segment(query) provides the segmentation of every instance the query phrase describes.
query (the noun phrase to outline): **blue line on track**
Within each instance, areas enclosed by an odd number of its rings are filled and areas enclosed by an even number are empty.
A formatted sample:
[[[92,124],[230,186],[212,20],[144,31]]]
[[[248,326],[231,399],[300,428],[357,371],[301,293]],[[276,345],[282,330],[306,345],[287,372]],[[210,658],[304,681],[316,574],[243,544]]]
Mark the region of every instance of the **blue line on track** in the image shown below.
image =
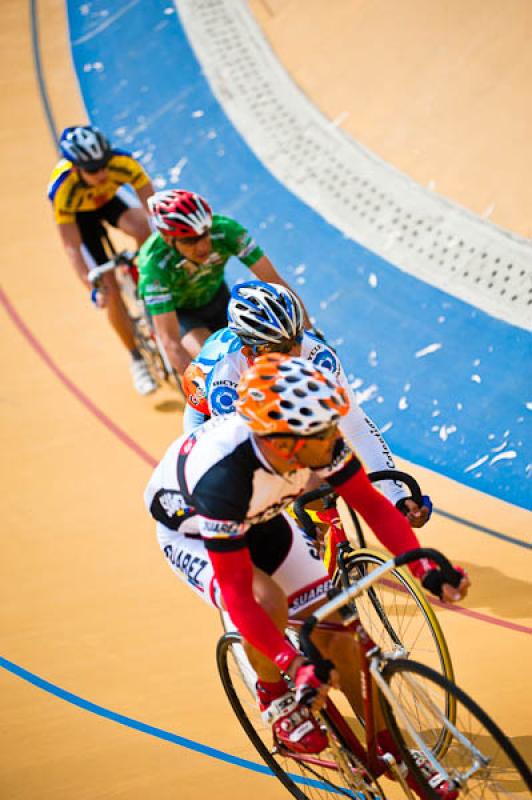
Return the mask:
[[[159,728],[147,724],[110,710],[67,691],[32,673],[5,658],[0,656],[0,667],[35,686],[62,700],[89,712],[140,732],[169,742],[198,753],[251,771],[273,777],[271,770],[264,765],[234,756],[221,750],[208,746]],[[325,786],[322,782],[312,779],[290,774],[291,779],[300,784],[321,788]]]
[[[532,543],[495,531],[494,530],[460,517],[449,512],[434,508],[433,513],[463,525],[498,539],[526,549],[532,549]]]

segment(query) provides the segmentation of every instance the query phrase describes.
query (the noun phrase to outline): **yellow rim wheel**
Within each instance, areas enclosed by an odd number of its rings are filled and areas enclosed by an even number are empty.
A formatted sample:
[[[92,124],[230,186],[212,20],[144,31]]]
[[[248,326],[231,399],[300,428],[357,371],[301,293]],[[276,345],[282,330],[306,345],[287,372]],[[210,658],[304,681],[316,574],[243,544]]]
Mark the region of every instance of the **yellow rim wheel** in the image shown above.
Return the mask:
[[[413,576],[406,569],[398,568],[390,572],[369,591],[355,601],[362,622],[367,632],[383,652],[398,657],[408,658],[427,665],[453,682],[454,674],[450,653],[442,630],[433,608]],[[346,564],[350,583],[375,569],[389,559],[389,555],[376,549],[359,549],[347,555]],[[426,743],[439,756],[447,749],[449,742],[448,732],[443,731],[431,733]],[[453,696],[440,694],[437,699],[451,722],[456,720],[456,704]],[[342,586],[342,576],[337,569],[333,579],[336,585]]]

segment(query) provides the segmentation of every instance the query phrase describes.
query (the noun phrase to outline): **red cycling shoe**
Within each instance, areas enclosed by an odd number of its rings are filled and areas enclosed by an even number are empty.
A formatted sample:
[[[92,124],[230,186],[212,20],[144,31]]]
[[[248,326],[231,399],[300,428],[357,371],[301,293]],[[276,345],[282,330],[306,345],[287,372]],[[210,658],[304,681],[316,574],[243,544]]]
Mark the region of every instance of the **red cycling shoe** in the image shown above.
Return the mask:
[[[275,738],[286,748],[297,753],[308,754],[317,754],[323,751],[328,745],[327,735],[311,712],[308,707],[297,702],[292,692],[288,692],[272,701],[265,709],[261,708],[263,719],[272,726]]]

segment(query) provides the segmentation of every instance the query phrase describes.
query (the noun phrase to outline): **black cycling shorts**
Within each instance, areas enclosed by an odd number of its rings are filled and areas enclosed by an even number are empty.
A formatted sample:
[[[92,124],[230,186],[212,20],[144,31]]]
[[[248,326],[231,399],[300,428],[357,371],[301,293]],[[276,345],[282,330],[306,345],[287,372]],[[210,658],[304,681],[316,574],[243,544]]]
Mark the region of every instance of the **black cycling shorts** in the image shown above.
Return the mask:
[[[130,208],[122,199],[115,195],[110,201],[96,210],[76,213],[76,223],[80,231],[82,241],[97,265],[104,264],[113,254],[108,247],[105,226],[101,223],[105,222],[114,227],[118,227],[118,221],[121,215]]]
[[[199,308],[191,309],[178,309],[177,312],[181,330],[181,336],[193,329],[203,327],[207,328],[213,333],[222,328],[227,327],[227,308],[230,297],[230,292],[225,282],[224,282],[214,297],[210,302]]]
[[[280,514],[265,522],[256,524],[248,529],[245,536],[253,564],[270,576],[281,566],[291,549],[293,533],[287,519]]]

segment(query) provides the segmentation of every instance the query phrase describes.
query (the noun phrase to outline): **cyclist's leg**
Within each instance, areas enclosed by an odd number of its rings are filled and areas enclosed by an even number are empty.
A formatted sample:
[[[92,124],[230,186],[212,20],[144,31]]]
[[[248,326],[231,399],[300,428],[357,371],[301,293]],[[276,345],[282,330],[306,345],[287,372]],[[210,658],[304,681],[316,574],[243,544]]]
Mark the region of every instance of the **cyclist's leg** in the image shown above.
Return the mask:
[[[141,246],[152,233],[146,213],[142,207],[130,207],[123,211],[116,223],[116,227],[120,228],[123,232],[135,239],[137,246],[137,250]]]
[[[291,547],[283,561],[273,573],[273,577],[283,589],[289,598],[289,616],[296,619],[305,619],[327,599],[326,594],[331,585],[326,568],[319,556],[315,541],[306,535],[289,514],[283,514],[291,529],[292,534]],[[324,656],[334,663],[340,677],[340,688],[358,717],[363,718],[363,704],[360,677],[360,659],[359,646],[352,632],[337,628],[328,629],[324,627],[315,629],[313,640]],[[376,728],[378,732],[384,728],[384,723],[377,697],[377,693],[374,689],[374,703]],[[340,626],[340,617],[334,614],[328,621]]]
[[[98,212],[79,212],[76,218],[82,241],[82,253],[88,269],[106,262],[110,257],[105,248],[102,240],[105,234],[101,221],[104,217]],[[109,273],[102,278],[102,283],[107,293],[107,314],[110,323],[124,345],[130,352],[136,349],[132,324],[118,290],[116,280],[113,273]]]
[[[181,343],[183,347],[192,358],[195,358],[199,353],[204,343],[211,334],[211,331],[205,327],[194,327],[187,330],[182,336]],[[180,314],[180,321],[183,331],[183,321]]]
[[[134,330],[132,322],[128,314],[117,283],[114,273],[107,273],[103,278],[103,285],[105,289],[107,303],[106,308],[109,321],[124,345],[131,354],[136,350],[136,345],[134,337]]]

